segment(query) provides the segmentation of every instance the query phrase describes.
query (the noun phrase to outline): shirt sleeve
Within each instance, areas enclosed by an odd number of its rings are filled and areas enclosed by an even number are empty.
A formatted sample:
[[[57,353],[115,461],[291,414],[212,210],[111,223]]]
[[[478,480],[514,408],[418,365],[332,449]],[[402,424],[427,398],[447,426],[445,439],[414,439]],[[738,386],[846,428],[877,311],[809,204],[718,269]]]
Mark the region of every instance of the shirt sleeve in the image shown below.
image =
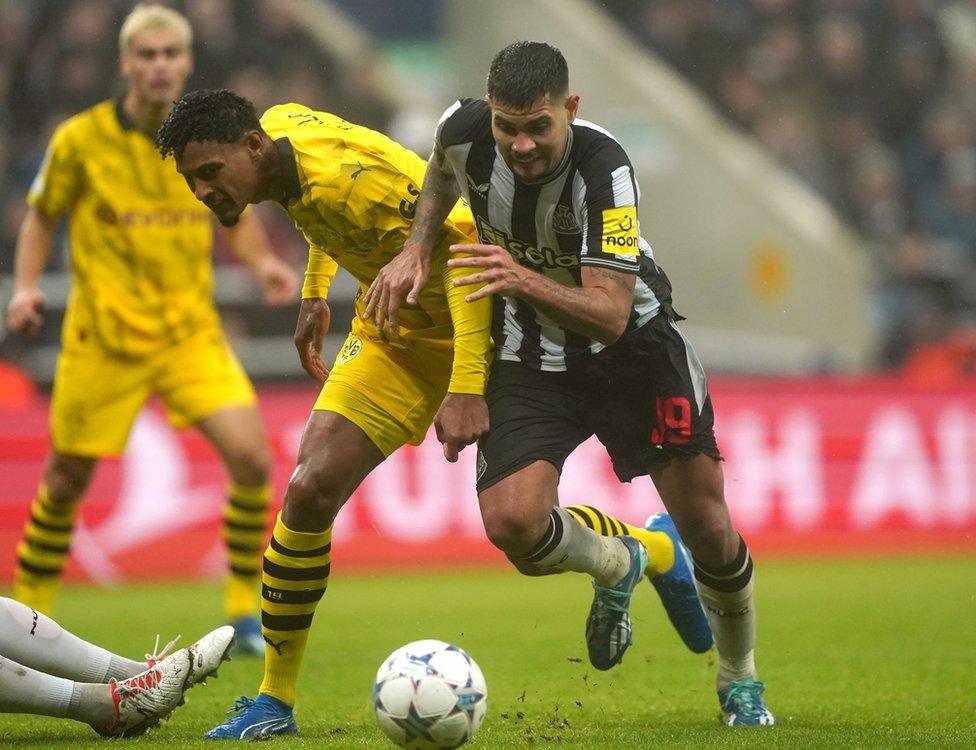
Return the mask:
[[[630,163],[620,163],[621,158],[625,160],[622,149],[614,143],[608,150],[611,156],[618,151],[617,158],[608,159],[604,155],[602,168],[579,170],[584,177],[583,188],[575,197],[577,215],[582,220],[583,242],[580,261],[581,265],[599,266],[634,274],[639,273],[640,237],[637,213],[639,194]]]
[[[441,244],[435,251],[431,264],[441,268],[443,281],[454,330],[454,356],[452,372],[448,388],[449,393],[484,395],[486,387],[492,344],[490,336],[492,308],[491,295],[469,303],[464,298],[480,287],[469,286],[454,287],[453,280],[470,274],[471,269],[446,267],[447,248]]]
[[[27,195],[27,203],[51,218],[57,218],[69,210],[75,203],[83,187],[84,175],[80,157],[72,141],[69,123],[64,123],[56,129],[48,146],[43,161]]]
[[[306,271],[302,291],[302,299],[326,299],[332,281],[338,269],[338,265],[335,260],[325,253],[322,249],[315,246],[310,246]]]

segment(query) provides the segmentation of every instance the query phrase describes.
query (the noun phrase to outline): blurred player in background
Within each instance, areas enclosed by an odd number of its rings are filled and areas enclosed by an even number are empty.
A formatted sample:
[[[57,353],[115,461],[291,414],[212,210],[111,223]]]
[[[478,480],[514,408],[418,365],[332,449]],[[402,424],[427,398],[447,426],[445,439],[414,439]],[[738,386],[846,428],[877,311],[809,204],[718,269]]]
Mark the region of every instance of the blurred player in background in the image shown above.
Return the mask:
[[[266,643],[264,677],[257,700],[241,699],[235,716],[206,735],[215,739],[246,739],[298,732],[293,715],[298,674],[314,612],[327,587],[330,573],[332,524],[339,510],[369,473],[404,443],[420,444],[433,421],[447,459],[456,462],[459,450],[476,440],[488,427],[484,393],[490,350],[490,305],[487,299],[469,305],[451,280],[465,271],[447,271],[448,245],[468,241],[474,232],[469,211],[455,200],[434,231],[433,282],[397,317],[377,326],[358,315],[330,373],[321,359],[322,342],[330,320],[325,298],[338,264],[356,278],[363,292],[381,267],[403,249],[423,179],[424,161],[383,135],[297,104],[273,106],[259,120],[250,102],[228,91],[199,91],[181,97],[156,137],[163,156],[173,154],[193,193],[225,224],[234,223],[248,204],[269,200],[279,202],[309,242],[309,259],[295,339],[304,369],[324,385],[303,433],[298,459],[264,560],[262,620]]]
[[[604,670],[617,664],[631,641],[629,600],[649,554],[648,574],[686,645],[697,651],[712,644],[709,624],[719,651],[718,695],[728,725],[772,725],[754,663],[755,624],[751,559],[746,545],[732,524],[724,497],[722,468],[713,432],[713,412],[701,363],[675,323],[670,284],[639,232],[637,213],[639,192],[629,159],[618,142],[602,128],[576,118],[580,96],[568,93],[568,67],[560,51],[542,42],[518,42],[498,52],[489,69],[486,100],[459,100],[440,119],[408,249],[378,276],[365,311],[383,317],[393,314],[404,291],[409,303],[424,283],[434,228],[461,194],[468,198],[483,244],[451,248],[469,256],[448,261],[451,268],[471,268],[472,275],[455,283],[483,285],[467,297],[474,302],[495,293],[494,332],[496,355],[486,393],[492,429],[479,443],[477,486],[487,535],[524,574],[574,570],[594,573],[596,591],[586,630],[591,663]],[[570,452],[595,433],[606,447],[621,482],[649,474],[670,514],[654,515],[640,534],[606,559],[579,523],[607,535],[634,533],[591,507],[558,508],[559,471]],[[678,530],[693,554],[694,578]],[[696,580],[708,621],[695,593]]]
[[[72,719],[86,723],[103,736],[115,737],[132,736],[144,733],[180,705],[186,690],[214,675],[227,654],[234,637],[233,627],[225,626],[213,631],[188,648],[166,655],[173,641],[161,653],[146,655],[146,661],[131,660],[80,639],[46,616],[12,599],[0,597],[0,713],[25,713]]]
[[[67,120],[56,131],[28,198],[30,207],[19,232],[8,324],[13,331],[32,334],[42,325],[44,299],[38,285],[60,217],[68,213],[73,284],[66,314],[52,400],[52,446],[18,553],[13,596],[39,612],[50,612],[69,548],[76,511],[100,457],[121,455],[136,416],[151,393],[159,394],[175,427],[195,425],[217,449],[232,480],[224,518],[224,537],[229,554],[230,572],[226,589],[226,613],[237,629],[240,651],[264,652],[256,610],[260,554],[267,526],[271,458],[252,386],[225,339],[212,298],[212,218],[191,196],[171,163],[161,162],[152,139],[192,71],[191,29],[185,17],[159,5],[141,5],[126,18],[120,30],[120,67],[128,88],[118,100],[103,102]],[[291,302],[297,291],[296,275],[270,252],[258,220],[246,214],[228,233],[230,246],[254,272],[270,303]]]

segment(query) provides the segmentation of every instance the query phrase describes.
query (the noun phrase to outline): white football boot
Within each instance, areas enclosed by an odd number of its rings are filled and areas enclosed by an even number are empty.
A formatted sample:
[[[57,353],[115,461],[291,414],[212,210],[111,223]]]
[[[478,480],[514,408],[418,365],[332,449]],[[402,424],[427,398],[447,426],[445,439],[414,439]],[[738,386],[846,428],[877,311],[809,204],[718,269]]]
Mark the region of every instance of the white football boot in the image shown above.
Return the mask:
[[[235,640],[235,631],[232,626],[224,625],[208,633],[188,648],[191,658],[191,674],[188,682],[187,689],[204,682],[211,676],[216,678],[218,670],[223,661],[230,660],[230,652]],[[158,647],[158,635],[153,653],[146,654],[146,663],[151,667],[162,660],[179,639],[179,635],[165,645],[160,651]]]
[[[111,682],[110,689],[116,712],[116,721],[107,728],[94,727],[102,736],[115,737],[129,737],[142,734],[169,716],[174,709],[183,703],[183,696],[192,673],[190,649],[182,649],[151,665],[146,671],[125,680]]]

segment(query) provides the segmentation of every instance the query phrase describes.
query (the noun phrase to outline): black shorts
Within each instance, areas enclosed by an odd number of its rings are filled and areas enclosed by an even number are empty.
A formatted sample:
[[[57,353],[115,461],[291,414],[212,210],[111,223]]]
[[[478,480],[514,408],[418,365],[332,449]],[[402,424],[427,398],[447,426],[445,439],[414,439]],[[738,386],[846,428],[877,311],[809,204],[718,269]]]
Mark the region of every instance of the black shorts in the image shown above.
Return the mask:
[[[648,473],[653,463],[703,453],[721,461],[713,431],[714,417],[702,367],[694,351],[669,316],[661,314],[598,354],[575,363],[565,372],[543,372],[514,362],[496,361],[492,366],[486,394],[490,417],[490,432],[478,442],[477,487],[480,492],[536,460],[547,460],[560,471],[567,456],[594,433],[606,448],[617,476],[623,483]]]

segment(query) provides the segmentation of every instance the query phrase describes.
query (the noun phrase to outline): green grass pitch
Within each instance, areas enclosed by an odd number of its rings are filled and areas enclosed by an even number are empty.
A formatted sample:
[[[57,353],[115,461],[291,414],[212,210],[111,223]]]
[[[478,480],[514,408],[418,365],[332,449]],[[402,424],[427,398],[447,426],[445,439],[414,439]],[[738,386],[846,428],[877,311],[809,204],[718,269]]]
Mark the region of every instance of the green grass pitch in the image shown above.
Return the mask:
[[[274,748],[392,748],[375,726],[369,702],[371,682],[381,660],[396,647],[417,638],[435,637],[462,645],[483,667],[489,687],[489,712],[471,750],[503,748],[975,748],[976,743],[976,557],[760,561],[756,572],[759,627],[758,663],[777,727],[731,730],[719,724],[710,658],[687,653],[669,626],[650,585],[641,583],[634,608],[635,641],[622,665],[607,674],[594,671],[586,661],[582,632],[591,592],[582,575],[529,580],[507,570],[361,575],[344,575],[340,557],[328,594],[318,610],[302,674],[297,717],[303,734],[271,741]],[[220,622],[218,586],[173,584],[112,589],[67,588],[56,613],[63,624],[80,635],[134,657],[150,648],[155,634],[183,633],[185,643]],[[127,747],[178,748],[215,747],[199,738],[241,694],[253,695],[260,680],[260,663],[238,659],[223,666],[219,679],[189,692],[187,704],[151,735],[124,742]],[[106,746],[86,726],[40,717],[0,715],[0,747],[13,749]]]

